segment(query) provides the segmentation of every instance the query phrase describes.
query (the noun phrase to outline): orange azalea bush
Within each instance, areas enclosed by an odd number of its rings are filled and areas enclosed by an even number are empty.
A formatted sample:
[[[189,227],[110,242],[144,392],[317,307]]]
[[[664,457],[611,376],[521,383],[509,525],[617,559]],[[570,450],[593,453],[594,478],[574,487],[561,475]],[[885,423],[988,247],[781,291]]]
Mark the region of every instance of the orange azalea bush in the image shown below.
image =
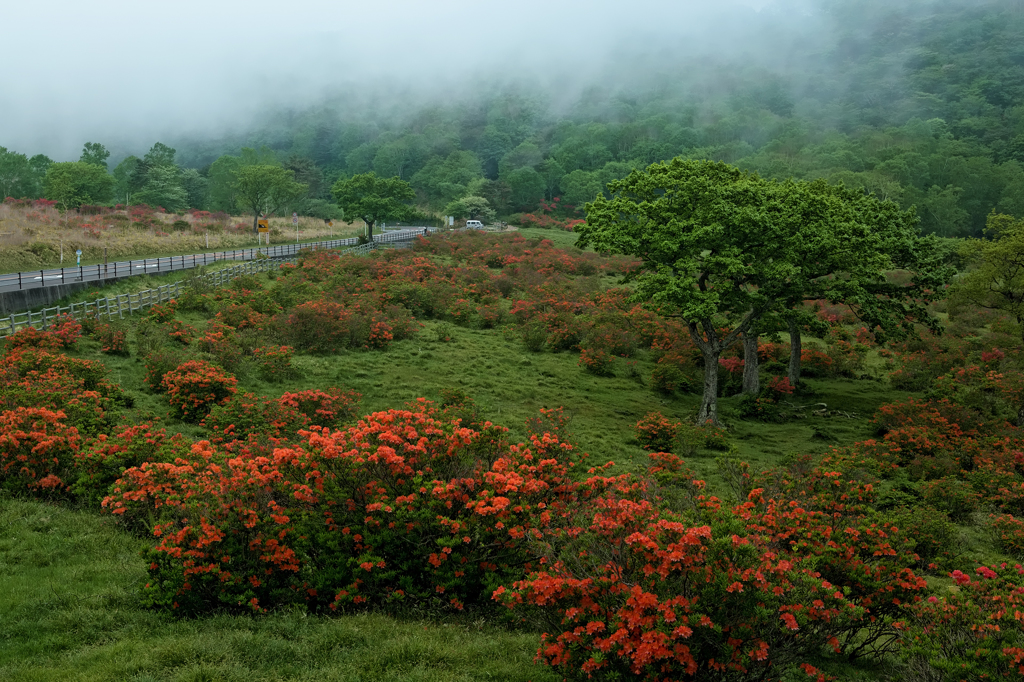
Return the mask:
[[[168,435],[165,428],[157,428],[150,422],[137,425],[118,427],[111,435],[101,434],[74,454],[71,491],[81,500],[98,505],[107,494],[110,486],[129,468],[153,461],[171,461],[188,451],[188,443],[181,434]]]
[[[290,376],[293,372],[291,361],[295,350],[289,346],[264,346],[253,349],[253,354],[260,377],[268,381],[282,381]]]
[[[39,491],[61,489],[65,486],[64,476],[81,444],[81,438],[76,428],[67,425],[62,421],[65,416],[63,412],[40,408],[21,407],[0,412],[0,487],[12,491]]]
[[[18,407],[46,408],[64,412],[63,422],[78,429],[83,434],[97,433],[110,427],[113,411],[116,407],[130,404],[131,398],[118,387],[105,379],[107,371],[103,363],[77,359],[41,348],[22,346],[11,350],[0,361],[0,409],[14,409]]]
[[[440,602],[456,609],[471,601],[485,601],[502,580],[519,574],[531,561],[530,545],[549,526],[574,513],[581,502],[620,484],[623,479],[593,476],[585,482],[574,482],[568,474],[578,459],[571,447],[548,434],[514,446],[503,441],[504,429],[485,423],[481,431],[464,428],[424,401],[410,409],[373,413],[347,429],[331,432],[314,426],[295,446],[275,449],[271,456],[231,456],[207,442],[195,443],[190,454],[171,463],[149,463],[127,470],[102,505],[117,516],[138,519],[155,511],[158,516],[147,593],[151,602],[190,612],[205,611],[219,604],[258,609],[294,602],[307,603],[313,608],[334,608],[371,601],[414,599]]]
[[[681,424],[670,420],[660,413],[651,411],[635,424],[635,435],[642,448],[652,452],[672,452]]]
[[[31,327],[24,327],[5,339],[5,345],[8,352],[14,349],[24,347],[33,347],[50,350],[58,350],[71,347],[78,341],[82,334],[82,325],[69,314],[56,316],[47,329],[41,330]]]
[[[278,400],[279,405],[295,409],[308,420],[308,424],[330,429],[337,428],[355,418],[357,405],[362,396],[357,392],[336,387],[330,387],[325,390],[315,389],[284,393]]]
[[[218,367],[204,361],[188,361],[165,374],[161,381],[161,386],[167,394],[171,405],[178,417],[186,421],[199,421],[207,414],[213,406],[227,403],[236,392],[237,379]]]
[[[216,444],[252,438],[267,439],[277,444],[297,438],[298,430],[307,428],[310,424],[309,418],[299,410],[297,404],[289,404],[289,401],[263,398],[247,392],[236,396],[224,405],[214,405],[202,422],[203,426],[210,431],[210,441]]]
[[[101,352],[106,354],[118,356],[128,357],[130,354],[127,331],[109,323],[98,323],[94,325],[93,330],[90,336],[96,340],[101,344]]]

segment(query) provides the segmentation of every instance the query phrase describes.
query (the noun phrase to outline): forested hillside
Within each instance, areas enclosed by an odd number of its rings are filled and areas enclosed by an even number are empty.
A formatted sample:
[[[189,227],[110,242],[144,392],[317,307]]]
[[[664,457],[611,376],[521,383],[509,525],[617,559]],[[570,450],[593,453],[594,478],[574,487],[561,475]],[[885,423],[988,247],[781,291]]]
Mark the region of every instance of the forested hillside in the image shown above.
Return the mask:
[[[267,113],[254,129],[225,138],[165,140],[179,150],[168,157],[155,147],[143,158],[130,157],[110,166],[117,184],[104,200],[230,211],[237,208],[232,182],[239,167],[249,164],[281,164],[308,188],[308,197],[290,207],[314,216],[329,210],[331,184],[339,178],[370,171],[407,180],[416,189],[420,207],[437,213],[454,211],[452,202],[468,196],[482,196],[499,215],[550,212],[572,217],[611,180],[653,162],[678,156],[723,160],[772,178],[822,178],[860,188],[918,209],[924,231],[946,236],[979,235],[991,210],[1024,216],[1024,4],[1020,0],[962,1],[809,0],[782,4],[738,19],[729,41],[711,34],[698,44],[625,52],[612,65],[553,86],[508,74],[426,102],[418,96],[375,98],[346,91],[307,108]],[[11,196],[42,194],[47,158],[2,152],[0,191]],[[566,36],[587,50],[586,36],[572,36],[568,26]]]

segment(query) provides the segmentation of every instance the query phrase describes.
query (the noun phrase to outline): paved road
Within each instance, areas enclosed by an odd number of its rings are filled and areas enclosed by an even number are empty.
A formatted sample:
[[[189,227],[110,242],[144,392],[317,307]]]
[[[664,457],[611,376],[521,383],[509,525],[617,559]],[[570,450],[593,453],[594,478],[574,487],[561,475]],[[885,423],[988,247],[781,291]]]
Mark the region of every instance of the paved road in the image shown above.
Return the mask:
[[[227,250],[188,255],[112,262],[104,264],[55,269],[46,269],[5,274],[0,274],[0,292],[60,285],[66,283],[96,281],[137,275],[161,273],[189,269],[224,261],[240,261],[251,260],[261,253],[273,258],[292,256],[302,249],[314,248],[323,249],[334,249],[355,246],[359,241],[355,238],[310,243],[282,245],[270,247]],[[408,241],[434,228],[411,227],[372,236],[375,243],[384,243]]]

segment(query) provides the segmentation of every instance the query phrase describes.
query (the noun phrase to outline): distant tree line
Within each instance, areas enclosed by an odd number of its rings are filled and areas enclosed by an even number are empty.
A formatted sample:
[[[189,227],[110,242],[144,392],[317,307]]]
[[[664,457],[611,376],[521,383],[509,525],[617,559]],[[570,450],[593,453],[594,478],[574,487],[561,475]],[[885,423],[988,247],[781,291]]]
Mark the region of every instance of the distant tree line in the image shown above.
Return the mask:
[[[1018,1],[885,3],[876,0],[815,0],[810,7],[829,30],[782,76],[756,64],[702,65],[702,83],[719,82],[717,90],[701,89],[683,67],[673,79],[645,80],[643,87],[590,87],[569,107],[555,105],[546,90],[525,86],[497,88],[445,106],[403,103],[391,109],[358,111],[341,101],[269,118],[248,133],[217,140],[175,142],[180,152],[158,142],[141,158],[130,156],[108,171],[113,185],[82,166],[67,166],[0,148],[0,194],[33,197],[45,193],[48,168],[64,179],[53,186],[67,189],[68,173],[84,178],[72,198],[91,202],[146,203],[177,211],[188,207],[225,211],[254,210],[239,194],[239,172],[248,166],[280,167],[297,186],[275,208],[328,219],[341,216],[334,188],[339,181],[373,172],[377,178],[399,178],[415,192],[410,202],[430,213],[489,219],[514,213],[552,210],[577,217],[597,195],[610,196],[606,184],[653,163],[677,157],[727,162],[770,179],[822,180],[896,202],[903,210],[915,206],[924,232],[949,237],[982,236],[990,212],[1024,217],[1024,16]],[[89,142],[77,163],[105,169],[109,155],[102,145]]]

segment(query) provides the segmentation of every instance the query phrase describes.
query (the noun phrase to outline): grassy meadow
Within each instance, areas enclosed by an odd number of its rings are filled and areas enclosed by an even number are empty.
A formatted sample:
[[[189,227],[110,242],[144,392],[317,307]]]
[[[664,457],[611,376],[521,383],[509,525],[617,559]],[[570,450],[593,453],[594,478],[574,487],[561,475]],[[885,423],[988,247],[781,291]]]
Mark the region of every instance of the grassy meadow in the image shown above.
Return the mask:
[[[555,672],[533,661],[540,633],[534,626],[514,625],[498,610],[472,607],[461,613],[411,607],[399,610],[378,607],[327,617],[286,609],[259,616],[221,615],[184,619],[138,606],[138,593],[148,573],[139,552],[151,542],[120,527],[111,517],[68,500],[41,501],[0,492],[0,666],[0,679],[22,682],[42,680],[176,680],[192,682],[220,680],[453,680],[556,680]],[[491,328],[456,324],[442,316],[418,319],[416,332],[382,350],[342,349],[332,353],[298,352],[292,361],[293,374],[282,381],[267,382],[249,366],[238,367],[239,389],[272,398],[289,391],[338,385],[361,393],[360,414],[397,407],[422,397],[435,401],[452,388],[469,395],[486,418],[508,427],[513,443],[526,437],[524,423],[542,408],[564,407],[572,438],[593,465],[615,462],[612,472],[642,474],[649,463],[633,429],[644,414],[656,411],[675,421],[691,420],[700,402],[697,393],[655,391],[650,379],[660,354],[640,347],[632,359],[614,358],[610,375],[598,376],[581,368],[577,351],[529,351],[511,323]],[[720,459],[743,460],[756,470],[784,465],[798,455],[815,455],[878,435],[871,418],[879,407],[913,393],[892,388],[883,356],[873,347],[857,377],[807,379],[804,391],[791,399],[799,405],[824,404],[830,416],[816,416],[811,409],[799,411],[806,416],[775,423],[744,419],[738,397],[723,396],[719,411],[729,436],[730,451],[697,449],[685,459],[715,494],[732,504],[736,496],[721,474]],[[166,396],[144,388],[145,362],[135,346],[128,357],[102,354],[100,341],[83,336],[69,356],[103,362],[112,381],[129,392],[135,403],[119,417],[124,425],[153,420],[194,440],[206,437],[203,427],[172,418]],[[991,561],[1005,558],[980,523],[969,519],[960,525],[959,549],[964,560]],[[831,662],[830,670],[846,679],[877,679],[885,671],[870,662]],[[533,245],[543,237],[574,253],[574,234],[547,230],[521,230]],[[210,312],[179,312],[179,321],[200,329],[210,322]],[[905,474],[882,481],[883,495],[907,483]],[[616,285],[618,276],[608,273],[591,278],[603,287]],[[268,290],[279,284],[277,276],[258,277]],[[937,573],[928,582],[941,586],[949,582]],[[142,287],[153,280],[118,285]]]

